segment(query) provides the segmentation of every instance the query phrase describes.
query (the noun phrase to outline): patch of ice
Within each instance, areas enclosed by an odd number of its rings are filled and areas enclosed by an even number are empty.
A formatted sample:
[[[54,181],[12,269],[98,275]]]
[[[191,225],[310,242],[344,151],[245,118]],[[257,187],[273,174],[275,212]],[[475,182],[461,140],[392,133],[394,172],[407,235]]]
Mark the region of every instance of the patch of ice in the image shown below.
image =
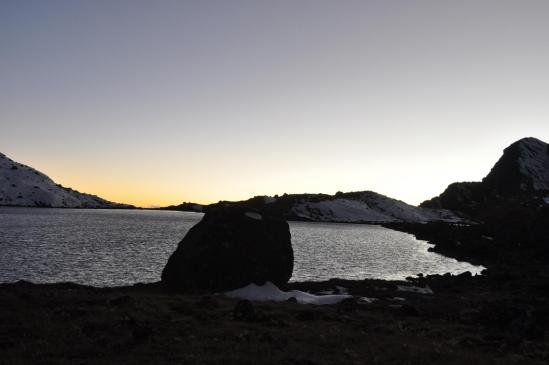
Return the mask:
[[[409,286],[397,285],[397,289],[398,291],[409,292],[420,294],[434,294],[434,293],[430,287],[428,286],[424,288],[415,286]]]
[[[302,304],[325,305],[335,304],[341,301],[353,297],[350,295],[315,295],[295,290],[285,292],[281,290],[271,282],[266,282],[262,287],[252,283],[245,287],[237,289],[224,293],[227,296],[233,298],[260,301],[286,301],[291,298],[295,298],[297,302]]]

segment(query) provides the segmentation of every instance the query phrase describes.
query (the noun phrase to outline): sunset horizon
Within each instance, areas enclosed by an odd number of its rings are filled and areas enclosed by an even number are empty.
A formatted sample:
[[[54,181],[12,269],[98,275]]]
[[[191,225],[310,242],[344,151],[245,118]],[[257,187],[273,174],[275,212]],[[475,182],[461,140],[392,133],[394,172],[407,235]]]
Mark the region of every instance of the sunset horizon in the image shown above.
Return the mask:
[[[246,199],[255,195],[371,190],[415,205],[440,193],[450,183],[464,180],[477,181],[484,177],[507,145],[528,135],[549,141],[549,79],[545,68],[549,61],[547,12],[549,5],[542,2],[457,2],[449,4],[419,1],[389,3],[376,1],[336,3],[331,1],[261,3],[245,1],[233,5],[213,1],[164,1],[159,4],[129,1],[78,3],[56,0],[44,2],[4,1],[0,15],[2,58],[0,74],[4,86],[0,92],[0,152],[40,170],[60,184],[110,200],[148,207],[191,201],[201,203]]]
[[[499,155],[495,152],[493,160],[481,162],[486,165],[486,169],[469,178],[464,178],[466,172],[456,168],[456,174],[462,177],[454,180],[449,180],[446,185],[442,185],[430,195],[426,193],[421,197],[421,192],[416,192],[419,200],[410,199],[411,195],[406,195],[407,187],[416,185],[413,176],[400,185],[392,186],[396,189],[390,193],[385,192],[382,185],[372,189],[367,183],[361,188],[359,184],[351,185],[346,189],[335,187],[328,187],[324,190],[307,189],[307,185],[300,190],[276,191],[277,190],[263,191],[259,188],[248,193],[244,192],[218,192],[204,191],[196,198],[183,193],[170,195],[162,191],[165,187],[162,183],[158,185],[150,184],[143,184],[142,179],[147,179],[148,174],[136,177],[134,181],[109,179],[107,184],[90,184],[95,179],[83,169],[72,168],[64,178],[51,174],[49,170],[36,165],[31,162],[21,161],[9,154],[3,153],[9,158],[15,161],[34,168],[47,175],[55,182],[65,187],[71,188],[80,192],[95,195],[113,202],[133,205],[140,208],[156,208],[177,205],[186,202],[204,205],[212,204],[221,201],[239,201],[246,200],[255,196],[271,196],[287,194],[324,194],[333,195],[338,192],[372,191],[416,206],[425,201],[432,198],[442,192],[450,184],[459,181],[481,181],[489,172],[506,147],[513,143],[527,136],[513,140],[499,149]],[[184,180],[175,183],[171,186],[174,192],[178,191],[180,185],[184,185]],[[61,176],[65,176],[61,165]],[[433,170],[437,170],[437,166],[432,166]],[[81,175],[74,175],[78,171]],[[108,175],[106,170],[104,176]]]

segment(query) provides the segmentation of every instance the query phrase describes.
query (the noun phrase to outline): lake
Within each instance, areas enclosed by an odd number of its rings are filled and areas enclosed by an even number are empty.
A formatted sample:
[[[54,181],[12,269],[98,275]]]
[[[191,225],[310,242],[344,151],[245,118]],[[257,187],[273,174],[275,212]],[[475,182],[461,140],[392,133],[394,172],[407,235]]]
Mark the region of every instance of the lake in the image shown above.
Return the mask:
[[[0,282],[11,282],[25,280],[37,283],[45,283],[69,281],[93,286],[115,286],[158,281],[162,270],[168,258],[188,230],[202,218],[201,213],[137,210],[40,209],[36,208],[6,208],[0,208]],[[373,278],[386,279],[400,279],[420,273],[428,274],[471,271],[474,275],[484,268],[427,251],[429,246],[426,242],[415,239],[412,235],[372,225],[290,222],[295,261],[292,281],[325,280],[332,278],[357,279]]]

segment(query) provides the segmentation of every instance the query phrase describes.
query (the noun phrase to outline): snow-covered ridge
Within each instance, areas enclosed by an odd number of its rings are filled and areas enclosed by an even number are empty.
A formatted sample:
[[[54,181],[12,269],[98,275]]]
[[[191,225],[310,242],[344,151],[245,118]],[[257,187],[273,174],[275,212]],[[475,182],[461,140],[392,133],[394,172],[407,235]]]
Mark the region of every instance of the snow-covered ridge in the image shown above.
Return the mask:
[[[132,207],[129,205],[120,204],[111,202],[93,195],[81,193],[72,189],[63,187],[52,180],[47,176],[31,167],[19,163],[12,160],[0,152],[0,206],[24,206],[82,208],[115,208]]]
[[[339,198],[314,202],[300,202],[292,207],[291,213],[300,218],[315,221],[330,222],[368,223],[413,222],[422,223],[434,221],[441,221],[453,223],[463,222],[463,219],[448,210],[438,209],[422,208],[410,205],[398,200],[392,199],[377,193],[371,192],[365,192],[355,199],[343,198]]]

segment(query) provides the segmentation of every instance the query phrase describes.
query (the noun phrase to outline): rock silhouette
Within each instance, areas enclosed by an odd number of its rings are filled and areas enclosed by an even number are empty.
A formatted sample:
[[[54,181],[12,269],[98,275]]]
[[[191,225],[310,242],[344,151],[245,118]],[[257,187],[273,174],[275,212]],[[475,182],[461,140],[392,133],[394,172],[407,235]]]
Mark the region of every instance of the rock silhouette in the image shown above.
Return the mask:
[[[446,190],[440,195],[422,203],[421,207],[441,209],[448,209],[465,213],[484,221],[486,216],[491,216],[496,214],[492,211],[508,211],[507,206],[527,205],[532,203],[536,206],[547,204],[549,195],[549,144],[535,138],[529,137],[517,141],[506,148],[503,154],[482,182],[462,182],[450,184]]]
[[[162,282],[170,288],[185,291],[226,291],[242,287],[252,283],[260,285],[269,280],[279,286],[286,284],[292,275],[293,267],[293,252],[288,222],[267,217],[253,211],[238,207],[218,206],[209,210],[198,224],[191,228],[169,259],[162,273]]]

